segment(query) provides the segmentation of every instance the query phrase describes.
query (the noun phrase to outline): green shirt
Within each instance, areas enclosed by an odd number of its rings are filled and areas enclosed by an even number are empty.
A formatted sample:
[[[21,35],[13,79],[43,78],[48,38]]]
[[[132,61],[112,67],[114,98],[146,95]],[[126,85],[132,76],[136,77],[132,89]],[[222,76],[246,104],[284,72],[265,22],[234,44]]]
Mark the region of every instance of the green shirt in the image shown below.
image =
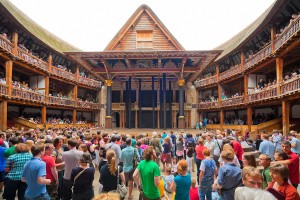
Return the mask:
[[[155,199],[160,197],[160,194],[158,188],[155,186],[154,181],[154,177],[156,177],[160,176],[160,171],[159,167],[154,161],[150,160],[151,161],[144,160],[142,161],[141,161],[137,168],[139,171],[141,175],[142,185],[144,194],[147,198],[151,199]]]
[[[268,182],[272,182],[272,179],[270,175],[270,171],[269,168],[264,168],[262,172],[263,178],[263,189],[266,189],[268,185]]]
[[[17,153],[15,151],[16,146],[11,146],[11,147],[6,150],[5,149],[4,156],[4,157],[8,158],[10,156]]]

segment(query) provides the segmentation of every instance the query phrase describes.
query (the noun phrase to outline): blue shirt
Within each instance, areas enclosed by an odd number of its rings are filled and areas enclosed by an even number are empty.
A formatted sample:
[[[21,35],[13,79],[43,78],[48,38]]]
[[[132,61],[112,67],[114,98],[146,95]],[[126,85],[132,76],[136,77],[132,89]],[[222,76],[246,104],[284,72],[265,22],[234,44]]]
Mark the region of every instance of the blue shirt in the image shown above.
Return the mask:
[[[300,142],[298,138],[294,137],[293,137],[290,142],[292,144],[296,143],[296,148],[292,147],[291,150],[291,151],[295,153],[300,154]]]
[[[232,163],[226,163],[226,164],[221,167],[220,167],[218,175],[218,181],[217,179],[218,184],[222,186],[223,190],[224,189],[226,190],[222,192],[222,200],[233,200],[234,198],[234,196],[235,188],[242,185],[241,169],[234,164]]]
[[[0,172],[4,171],[5,169],[6,164],[6,160],[4,156],[4,152],[7,148],[0,146]]]
[[[269,141],[264,139],[260,144],[259,148],[259,152],[263,154],[266,154],[270,156],[273,161],[273,157],[275,152],[275,148],[273,143]]]
[[[25,164],[22,176],[23,177],[26,179],[27,187],[25,194],[25,197],[30,198],[34,198],[39,196],[47,192],[45,184],[41,185],[42,184],[38,184],[38,177],[46,176],[46,163],[41,160],[40,158],[36,158],[34,157]]]
[[[202,179],[202,181],[204,181],[209,180],[214,178],[214,174],[216,169],[217,169],[215,161],[212,159],[205,159],[201,161],[200,170],[203,171],[204,171],[204,175]]]
[[[175,184],[176,182],[176,191],[175,200],[190,200],[189,191],[190,191],[191,181],[191,176],[189,173],[185,176],[177,175],[174,179]]]
[[[124,173],[126,173],[132,171],[133,167],[133,163],[134,153],[135,152],[137,156],[137,154],[136,150],[131,146],[128,146],[122,150],[121,155],[121,159],[123,162],[123,169]]]

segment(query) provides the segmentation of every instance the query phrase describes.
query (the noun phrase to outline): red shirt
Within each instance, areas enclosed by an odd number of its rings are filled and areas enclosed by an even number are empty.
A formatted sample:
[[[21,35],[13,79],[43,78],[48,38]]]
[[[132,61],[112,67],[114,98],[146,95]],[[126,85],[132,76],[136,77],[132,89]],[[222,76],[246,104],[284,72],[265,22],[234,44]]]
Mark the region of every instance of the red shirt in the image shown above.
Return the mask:
[[[190,190],[190,200],[199,200],[199,195],[198,190],[199,192],[199,187],[193,187],[195,188],[191,187]]]
[[[52,176],[51,168],[54,167],[55,167],[55,161],[54,157],[52,157],[48,155],[44,155],[42,158],[42,159],[46,164],[46,177],[47,179],[51,179],[51,181],[54,181],[55,180],[53,174]]]
[[[242,160],[242,156],[244,152],[244,151],[240,143],[234,140],[232,142],[233,148],[235,152],[238,159],[238,160]]]
[[[278,191],[283,194],[285,195],[285,200],[300,200],[300,197],[297,191],[293,186],[286,182],[281,186],[279,186],[277,191]],[[272,188],[274,184],[274,182],[272,182],[268,184],[270,185],[265,189],[268,190],[268,188]]]
[[[299,184],[299,159],[298,155],[293,152],[289,152],[291,153],[287,154],[290,158],[288,159],[292,162],[288,166],[290,172],[290,176],[289,178],[292,184]]]
[[[196,158],[200,160],[203,160],[204,158],[204,157],[203,153],[202,153],[205,148],[206,150],[206,147],[204,146],[197,145],[196,148]]]

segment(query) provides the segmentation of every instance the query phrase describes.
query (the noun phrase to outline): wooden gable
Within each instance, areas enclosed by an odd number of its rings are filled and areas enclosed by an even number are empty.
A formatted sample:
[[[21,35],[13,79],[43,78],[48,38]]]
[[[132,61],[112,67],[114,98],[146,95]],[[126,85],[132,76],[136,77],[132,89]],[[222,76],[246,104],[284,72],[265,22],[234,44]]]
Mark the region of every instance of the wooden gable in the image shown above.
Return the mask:
[[[161,50],[185,50],[181,45],[167,29],[162,23],[148,6],[142,4],[136,11],[108,45],[105,49],[105,51],[110,51],[145,50],[150,50],[154,51]]]

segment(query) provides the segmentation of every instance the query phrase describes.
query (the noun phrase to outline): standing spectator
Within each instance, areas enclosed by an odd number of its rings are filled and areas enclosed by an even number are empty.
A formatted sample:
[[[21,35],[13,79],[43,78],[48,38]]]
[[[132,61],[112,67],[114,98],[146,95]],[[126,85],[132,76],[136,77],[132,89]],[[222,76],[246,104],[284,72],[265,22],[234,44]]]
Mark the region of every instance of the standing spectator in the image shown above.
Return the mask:
[[[204,145],[205,146],[210,150],[210,156],[213,157],[214,153],[215,144],[213,140],[212,142],[212,138],[210,134],[207,134],[206,139],[206,141]]]
[[[197,170],[197,180],[199,185],[199,179],[200,167],[202,160],[204,160],[203,150],[207,148],[202,144],[204,143],[203,139],[200,138],[198,141],[198,145],[196,147],[196,159],[195,159]]]
[[[163,152],[161,158],[161,159],[163,166],[163,171],[165,171],[165,167],[168,166],[172,166],[172,160],[171,151],[172,145],[169,137],[166,137],[164,140],[164,142],[162,146],[163,146]]]
[[[160,181],[160,175],[161,175],[159,167],[154,161],[156,157],[156,153],[152,146],[148,146],[144,151],[144,155],[143,153],[144,160],[140,162],[135,171],[133,175],[135,182],[138,186],[138,190],[143,191],[143,198],[146,199],[158,199],[160,198],[160,194],[158,188]],[[138,178],[140,175],[142,186],[143,187],[140,186]]]
[[[155,158],[155,162],[159,165],[160,165],[160,158],[162,150],[162,147],[160,141],[156,132],[153,132],[152,134],[152,138],[149,143],[150,146],[154,146],[153,147],[156,153],[156,156],[153,158]]]
[[[170,193],[171,193],[170,188],[171,185],[174,180],[174,175],[171,174],[172,170],[171,167],[166,167],[166,170],[164,176],[162,176],[165,183],[164,187],[167,192]]]
[[[193,169],[192,168],[193,163],[194,147],[193,143],[190,141],[189,141],[187,146],[186,155],[186,160],[188,164],[188,172],[191,173]]]
[[[58,172],[58,181],[57,196],[57,200],[60,200],[62,196],[62,186],[64,173],[64,169],[65,165],[63,161],[62,160],[62,156],[63,152],[64,152],[62,147],[63,145],[63,139],[59,138],[55,138],[53,142],[54,150],[53,149],[52,155],[55,159],[56,168]]]
[[[282,150],[276,150],[274,154],[274,159],[275,161],[286,160],[288,159],[288,155]]]
[[[72,193],[71,189],[73,184],[70,179],[71,179],[71,175],[72,169],[79,166],[79,162],[82,156],[83,152],[81,152],[76,149],[77,143],[77,141],[73,139],[69,139],[71,140],[68,140],[68,146],[70,150],[63,153],[62,158],[65,164],[65,169],[63,182],[62,197],[63,200],[70,200],[72,197]]]
[[[262,174],[263,178],[263,187],[261,188],[265,189],[272,180],[271,175],[270,177],[270,173],[269,166],[270,168],[271,159],[268,155],[264,154],[261,154],[259,157],[259,165],[262,166],[263,166]]]
[[[119,145],[115,144],[117,137],[118,136],[114,135],[111,138],[111,139],[110,143],[106,144],[105,148],[106,150],[111,149],[113,149],[115,151],[116,155],[116,160],[117,158],[115,165],[116,163],[116,168],[120,161],[121,151],[121,150]]]
[[[236,141],[234,137],[229,137],[231,143],[233,147],[235,153],[241,166],[241,168],[243,167],[242,156],[244,152],[244,151],[241,145],[238,141]]]
[[[16,154],[11,155],[7,160],[6,164],[6,168],[5,170],[7,173],[4,183],[5,187],[4,188],[3,198],[9,200],[14,200],[16,195],[16,191],[18,191],[18,199],[20,200],[24,200],[24,197],[25,191],[27,187],[26,183],[25,183],[21,181],[22,173],[25,163],[30,160],[33,156],[28,152],[30,151],[28,145],[21,143],[15,147]]]
[[[0,146],[0,192],[3,192],[3,186],[5,185],[3,185],[6,173],[5,171],[6,161],[5,156],[4,158],[4,153],[7,148],[2,146]]]
[[[299,139],[295,137],[295,136],[291,130],[292,133],[290,133],[288,134],[288,138],[291,144],[291,151],[295,153],[299,156],[300,156],[300,143]]]
[[[26,199],[35,200],[50,200],[50,198],[48,194],[45,186],[51,184],[51,179],[46,179],[46,163],[41,160],[41,158],[45,152],[45,146],[40,144],[39,144],[32,146],[31,150],[33,157],[31,160],[26,163],[23,170],[22,179],[23,182],[26,182],[27,186],[26,192],[25,193],[25,197]]]
[[[264,82],[262,78],[261,78],[258,83],[259,90],[260,89],[261,89],[265,87],[265,80]]]
[[[176,155],[178,159],[179,160],[183,159],[184,153],[184,147],[183,138],[181,137],[179,137],[176,143]]]
[[[199,187],[196,187],[196,182],[195,178],[192,178],[190,191],[189,196],[190,194],[190,200],[197,200],[201,199],[199,197]]]
[[[280,131],[274,130],[273,132],[272,139],[273,137],[273,141],[275,148],[275,150],[280,149],[281,149],[282,138],[282,134],[280,133],[278,132]]]
[[[257,150],[258,152],[261,143],[262,141],[261,136],[259,133],[257,136],[256,134],[255,145],[255,150]]]
[[[254,155],[250,153],[244,153],[242,156],[243,167],[244,166],[251,166],[255,168],[256,168],[257,164],[256,166],[256,160]]]
[[[272,142],[268,141],[268,135],[266,134],[262,134],[261,137],[262,141],[259,147],[259,152],[262,154],[266,154],[271,157],[272,161],[273,160],[273,156],[275,151],[275,148]]]
[[[222,135],[218,134],[216,140],[215,139],[215,144],[213,158],[215,161],[218,168],[220,165],[218,161],[220,156],[220,152],[221,154],[223,144]]]
[[[4,153],[4,156],[7,158],[12,155],[16,153],[15,149],[17,145],[20,141],[19,138],[15,137],[12,137],[9,141],[11,145]]]

